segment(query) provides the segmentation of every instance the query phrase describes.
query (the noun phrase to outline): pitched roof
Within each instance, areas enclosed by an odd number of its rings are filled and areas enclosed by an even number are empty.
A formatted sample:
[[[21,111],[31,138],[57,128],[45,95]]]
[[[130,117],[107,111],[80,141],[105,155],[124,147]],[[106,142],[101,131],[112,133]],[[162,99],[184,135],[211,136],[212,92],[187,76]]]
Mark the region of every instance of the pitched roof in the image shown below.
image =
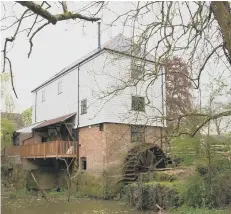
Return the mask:
[[[47,120],[34,127],[33,130],[44,127],[51,125],[52,125],[66,121],[68,119],[69,119],[75,115],[77,113],[72,113],[67,115],[66,115],[56,118],[49,120]]]
[[[98,48],[90,52],[86,55],[64,68],[46,81],[31,91],[32,92],[33,92],[50,82],[60,76],[72,69],[73,69],[85,61],[86,61],[97,54],[103,51],[104,50],[109,50],[118,52],[124,54],[126,54],[140,58],[145,58],[146,60],[154,62],[154,57],[150,54],[145,54],[145,50],[141,48],[139,51],[134,51],[134,49],[132,45],[132,39],[126,37],[121,34],[118,34],[118,35],[114,37],[110,40],[104,44],[102,45],[101,49]]]
[[[37,126],[43,122],[43,121],[39,122],[38,122],[30,125],[26,127],[20,129],[15,132],[17,133],[31,133],[33,128]]]

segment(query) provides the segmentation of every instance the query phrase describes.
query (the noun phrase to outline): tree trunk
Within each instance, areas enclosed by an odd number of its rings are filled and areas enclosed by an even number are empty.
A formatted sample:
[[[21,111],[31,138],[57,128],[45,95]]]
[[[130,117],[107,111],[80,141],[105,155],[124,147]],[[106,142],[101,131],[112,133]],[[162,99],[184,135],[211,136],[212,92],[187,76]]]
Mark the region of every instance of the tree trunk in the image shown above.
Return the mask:
[[[225,44],[224,45],[227,50],[229,55],[229,59],[231,59],[231,20],[230,3],[225,1],[212,1],[211,4],[211,6],[214,16],[218,23],[220,27],[220,28],[223,38]]]

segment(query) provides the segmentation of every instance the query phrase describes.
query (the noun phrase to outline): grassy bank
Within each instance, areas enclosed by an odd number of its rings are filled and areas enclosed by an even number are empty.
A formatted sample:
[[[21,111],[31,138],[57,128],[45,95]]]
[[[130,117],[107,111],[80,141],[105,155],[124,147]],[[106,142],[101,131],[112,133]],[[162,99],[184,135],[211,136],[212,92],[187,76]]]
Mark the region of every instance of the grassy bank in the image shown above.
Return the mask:
[[[231,209],[230,208],[224,209],[226,208],[222,209],[215,209],[201,208],[197,208],[182,206],[182,207],[175,209],[170,209],[168,212],[168,214],[229,214],[231,213]]]

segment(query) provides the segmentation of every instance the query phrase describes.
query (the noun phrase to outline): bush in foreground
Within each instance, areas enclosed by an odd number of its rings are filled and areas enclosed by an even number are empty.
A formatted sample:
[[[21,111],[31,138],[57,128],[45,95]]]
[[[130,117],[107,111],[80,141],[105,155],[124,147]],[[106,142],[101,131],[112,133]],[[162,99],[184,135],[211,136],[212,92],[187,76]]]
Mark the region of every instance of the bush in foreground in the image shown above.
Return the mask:
[[[211,208],[229,206],[231,205],[231,170],[229,161],[220,160],[210,166],[206,165],[202,165],[198,166],[195,175],[189,179],[186,190],[184,194],[184,201],[187,205],[195,207],[207,207]]]
[[[149,210],[158,211],[156,204],[165,209],[168,209],[177,205],[178,201],[178,195],[175,189],[171,187],[157,183],[137,183],[135,184],[127,185],[124,190],[125,192],[125,199],[130,205],[134,206],[138,209],[143,210]]]

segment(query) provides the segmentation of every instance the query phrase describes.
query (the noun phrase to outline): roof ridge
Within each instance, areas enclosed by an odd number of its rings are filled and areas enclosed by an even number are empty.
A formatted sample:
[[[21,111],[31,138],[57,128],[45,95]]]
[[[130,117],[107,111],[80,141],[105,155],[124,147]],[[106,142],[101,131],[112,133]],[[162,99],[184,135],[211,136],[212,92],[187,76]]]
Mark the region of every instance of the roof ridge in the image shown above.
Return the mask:
[[[81,63],[95,55],[104,50],[108,50],[108,49],[116,51],[116,52],[125,53],[129,52],[132,44],[131,42],[132,42],[131,38],[124,36],[121,32],[103,44],[101,49],[97,48],[91,51],[87,54],[77,60],[64,68],[60,71],[55,74],[56,75],[51,76],[48,80],[44,82],[30,92],[33,92],[45,85],[54,79],[55,79],[65,73],[71,69],[76,67],[78,64],[82,64]],[[152,61],[154,60],[150,58],[151,59],[146,58],[147,60]]]

